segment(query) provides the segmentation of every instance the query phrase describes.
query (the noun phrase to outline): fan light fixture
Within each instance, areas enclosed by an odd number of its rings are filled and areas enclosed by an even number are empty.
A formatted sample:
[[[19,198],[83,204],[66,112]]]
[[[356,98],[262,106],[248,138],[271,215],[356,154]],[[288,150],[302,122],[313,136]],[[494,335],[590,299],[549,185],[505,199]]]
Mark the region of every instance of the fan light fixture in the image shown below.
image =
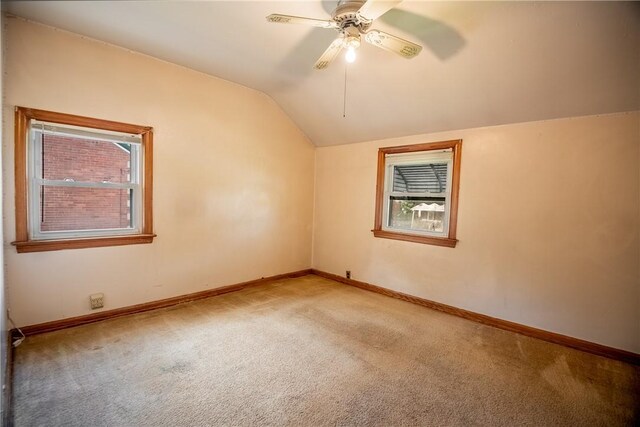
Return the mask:
[[[349,46],[345,55],[345,60],[349,63],[353,63],[356,59],[356,55],[355,48],[352,46]]]
[[[344,48],[346,48],[346,53],[345,58],[348,63],[353,63],[356,58],[356,50],[360,45],[360,35],[358,30],[354,27],[350,27],[345,30],[343,35],[344,39]]]
[[[315,63],[314,68],[318,70],[326,69],[329,65],[338,55],[342,49],[347,49],[345,59],[349,64],[356,60],[356,49],[360,46],[361,36],[364,36],[364,41],[372,45],[397,54],[407,59],[412,58],[419,54],[422,47],[414,43],[381,31],[370,28],[374,20],[381,16],[399,4],[403,0],[338,0],[337,6],[331,15],[331,20],[317,19],[278,14],[272,14],[266,17],[268,22],[277,23],[300,24],[335,30],[339,33],[337,37]]]

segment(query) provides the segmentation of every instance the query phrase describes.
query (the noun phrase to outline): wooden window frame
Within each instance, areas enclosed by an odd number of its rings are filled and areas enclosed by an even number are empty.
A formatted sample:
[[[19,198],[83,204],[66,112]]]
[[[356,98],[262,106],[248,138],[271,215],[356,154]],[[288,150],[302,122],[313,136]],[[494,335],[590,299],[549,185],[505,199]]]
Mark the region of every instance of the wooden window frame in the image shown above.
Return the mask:
[[[15,216],[16,224],[16,240],[12,243],[16,248],[18,253],[47,251],[151,243],[156,236],[153,232],[153,217],[152,213],[153,203],[153,128],[149,127],[42,110],[22,107],[15,107]],[[107,236],[103,237],[69,238],[50,240],[33,240],[29,238],[28,219],[28,143],[27,139],[32,119],[35,120],[67,125],[77,126],[140,135],[144,153],[143,157],[142,194],[143,211],[141,232],[137,234]]]
[[[420,243],[454,248],[458,242],[456,238],[461,157],[462,139],[428,143],[379,148],[378,154],[376,194],[375,216],[373,234],[376,237]],[[450,208],[448,230],[447,237],[429,236],[405,232],[393,231],[383,229],[383,216],[386,166],[386,154],[395,154],[434,151],[435,150],[451,149],[453,154],[453,168],[451,182],[451,193],[449,203]]]

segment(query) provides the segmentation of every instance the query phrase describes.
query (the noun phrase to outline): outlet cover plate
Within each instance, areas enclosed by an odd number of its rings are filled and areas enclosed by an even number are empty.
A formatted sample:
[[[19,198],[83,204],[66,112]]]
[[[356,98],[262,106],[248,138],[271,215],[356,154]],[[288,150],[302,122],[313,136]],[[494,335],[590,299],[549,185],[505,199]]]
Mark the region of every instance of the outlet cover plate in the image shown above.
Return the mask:
[[[90,301],[91,309],[96,309],[105,307],[104,306],[104,294],[102,293],[96,293],[98,294],[94,294],[90,295]]]

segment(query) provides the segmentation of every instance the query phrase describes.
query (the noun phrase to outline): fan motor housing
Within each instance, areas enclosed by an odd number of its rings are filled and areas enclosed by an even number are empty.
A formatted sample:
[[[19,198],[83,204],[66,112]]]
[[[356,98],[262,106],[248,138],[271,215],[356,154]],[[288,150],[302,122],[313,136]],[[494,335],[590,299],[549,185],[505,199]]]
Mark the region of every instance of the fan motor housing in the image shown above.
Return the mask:
[[[355,14],[362,6],[366,2],[363,0],[339,0],[336,8],[332,14],[333,19],[342,14],[347,14],[351,13]]]
[[[365,32],[370,26],[372,22],[364,19],[357,13],[365,2],[366,1],[354,0],[339,0],[338,5],[331,15],[333,19],[339,26],[342,31],[349,27],[357,27],[360,32]]]

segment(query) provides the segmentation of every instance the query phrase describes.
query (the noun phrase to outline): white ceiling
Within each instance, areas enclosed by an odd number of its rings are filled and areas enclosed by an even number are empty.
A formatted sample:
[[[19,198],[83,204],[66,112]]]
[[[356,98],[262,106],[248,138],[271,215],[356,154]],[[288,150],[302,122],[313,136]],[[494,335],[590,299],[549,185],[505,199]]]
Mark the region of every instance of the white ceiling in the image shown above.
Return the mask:
[[[327,19],[336,2],[320,1],[197,1],[45,1],[3,2],[3,9],[13,14],[134,50],[260,90],[272,96],[316,145],[322,146],[457,129],[572,116],[640,110],[640,7],[639,3],[551,2],[424,2],[407,0],[375,22],[373,27],[422,44],[425,49],[411,61],[366,44],[359,48],[357,61],[348,67],[346,117],[342,117],[345,65],[342,56],[325,71],[312,70],[314,62],[336,36],[335,30],[266,23],[266,14],[277,13]]]

